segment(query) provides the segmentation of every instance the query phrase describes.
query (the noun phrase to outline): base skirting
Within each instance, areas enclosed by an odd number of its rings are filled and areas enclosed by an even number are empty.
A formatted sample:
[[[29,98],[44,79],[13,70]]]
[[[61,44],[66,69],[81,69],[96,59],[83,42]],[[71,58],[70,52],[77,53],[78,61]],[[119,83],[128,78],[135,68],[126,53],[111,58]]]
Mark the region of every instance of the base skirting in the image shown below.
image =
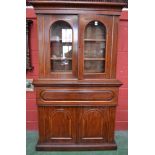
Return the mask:
[[[86,150],[84,151],[95,150],[116,150],[117,148],[117,147],[116,143],[111,143],[95,144],[65,144],[67,145],[63,144],[59,145],[53,144],[40,144],[38,143],[36,147],[36,150],[39,151],[77,151],[82,150],[80,151],[84,150],[82,151]]]

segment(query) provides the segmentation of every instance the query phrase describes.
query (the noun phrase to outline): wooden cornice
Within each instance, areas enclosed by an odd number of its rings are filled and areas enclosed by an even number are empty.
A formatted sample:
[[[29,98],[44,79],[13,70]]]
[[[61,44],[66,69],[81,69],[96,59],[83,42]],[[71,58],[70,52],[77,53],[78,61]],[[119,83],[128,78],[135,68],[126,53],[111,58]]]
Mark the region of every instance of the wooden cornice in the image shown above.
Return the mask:
[[[65,7],[70,8],[112,8],[121,9],[127,5],[126,3],[120,2],[108,2],[90,1],[92,2],[88,1],[58,1],[42,0],[30,0],[29,3],[35,7],[33,8],[38,7],[36,8],[45,7],[56,7],[67,8]]]

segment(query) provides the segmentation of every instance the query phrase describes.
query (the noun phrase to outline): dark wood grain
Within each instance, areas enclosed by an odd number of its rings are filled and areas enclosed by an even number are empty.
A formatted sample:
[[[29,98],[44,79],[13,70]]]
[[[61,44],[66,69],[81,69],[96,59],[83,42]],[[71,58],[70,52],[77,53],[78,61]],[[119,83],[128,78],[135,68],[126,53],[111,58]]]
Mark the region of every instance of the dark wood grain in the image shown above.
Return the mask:
[[[36,150],[39,151],[77,151],[75,150],[83,151],[87,151],[102,150],[116,150],[117,148],[117,147],[116,143],[103,143],[101,144],[102,143],[98,144],[97,143],[95,144],[77,144],[79,143],[66,145],[65,144],[61,144],[57,145],[52,143],[47,144],[43,143],[43,144],[38,143],[36,146]]]
[[[69,101],[68,100],[74,101],[74,100],[76,101],[83,100],[81,101],[94,100],[94,101],[97,100],[109,101],[112,100],[114,97],[114,92],[109,90],[95,90],[97,91],[93,90],[92,91],[90,90],[56,90],[46,89],[42,91],[41,90],[40,94],[39,94],[42,99],[43,100],[47,101],[56,100],[65,100]]]
[[[90,80],[91,79],[83,80],[60,80],[44,79],[37,79],[39,80],[34,80],[33,83],[36,87],[45,87],[43,86],[52,87],[68,87],[68,86],[80,88],[78,87],[87,87],[85,86],[92,87],[120,87],[122,84],[122,82],[118,80],[114,79],[99,79],[101,80],[96,79]]]
[[[77,142],[76,141],[76,109],[74,108],[68,107],[70,108],[58,107],[39,107],[39,143],[44,143],[42,142],[49,143],[54,143],[52,144],[59,143],[65,143],[63,144],[70,143],[68,144]]]
[[[41,100],[46,102],[47,101],[89,101],[112,101],[116,98],[117,94],[118,88],[98,87],[93,88],[87,87],[81,88],[65,87],[57,88],[41,87],[39,88],[38,86],[36,95],[37,99],[41,99]]]
[[[80,110],[79,115],[79,120],[78,120],[80,125],[79,126],[79,141],[82,143],[104,143],[109,142],[114,143],[114,125],[111,124],[114,124],[115,113],[115,107],[99,107],[95,106],[97,107],[83,107],[78,110]],[[114,111],[112,111],[113,109]]]
[[[125,3],[115,2],[91,2],[85,1],[65,1],[35,0],[30,2],[34,7],[38,21],[39,62],[39,79],[33,81],[36,89],[36,97],[38,109],[39,139],[36,150],[46,151],[63,150],[99,150],[116,149],[117,147],[114,139],[115,123],[115,118],[116,108],[118,104],[118,93],[119,87],[123,84],[118,80],[116,78],[116,67],[118,35],[118,31],[119,17],[121,10],[125,5]],[[56,40],[52,39],[52,47],[50,41],[51,29],[52,25],[59,21],[69,24],[72,29],[73,34],[72,47],[72,55],[66,58],[67,60],[72,61],[72,67],[68,70],[53,70],[52,67],[51,61],[62,59],[60,55],[53,57],[50,52],[56,52],[59,48],[55,46]],[[92,28],[91,37],[85,37],[87,25],[95,21],[100,22],[103,27],[102,33],[97,33],[97,31]],[[87,73],[84,69],[84,61],[89,61],[93,64],[97,61],[104,61],[105,65],[101,66],[99,70],[95,64]],[[93,50],[97,50],[101,41],[103,47],[104,45],[105,55],[92,56]],[[93,48],[86,47],[85,49],[85,45],[95,44]],[[59,41],[59,46],[61,46],[62,38]],[[95,63],[99,65],[101,63]]]

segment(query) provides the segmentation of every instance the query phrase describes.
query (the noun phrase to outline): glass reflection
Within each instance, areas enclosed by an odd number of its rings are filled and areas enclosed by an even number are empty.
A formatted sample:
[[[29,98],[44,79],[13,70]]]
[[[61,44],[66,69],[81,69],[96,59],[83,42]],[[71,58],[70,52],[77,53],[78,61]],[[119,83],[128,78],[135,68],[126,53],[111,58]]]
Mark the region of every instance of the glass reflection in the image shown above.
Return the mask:
[[[101,73],[105,72],[105,65],[106,41],[106,29],[104,25],[101,22],[97,21],[91,21],[86,27],[84,37],[84,71],[88,73]]]
[[[72,69],[72,30],[69,24],[63,21],[59,21],[54,24],[53,25],[51,29],[51,35],[50,42],[51,50],[51,67],[52,71],[58,71],[62,72],[67,71],[71,71]]]

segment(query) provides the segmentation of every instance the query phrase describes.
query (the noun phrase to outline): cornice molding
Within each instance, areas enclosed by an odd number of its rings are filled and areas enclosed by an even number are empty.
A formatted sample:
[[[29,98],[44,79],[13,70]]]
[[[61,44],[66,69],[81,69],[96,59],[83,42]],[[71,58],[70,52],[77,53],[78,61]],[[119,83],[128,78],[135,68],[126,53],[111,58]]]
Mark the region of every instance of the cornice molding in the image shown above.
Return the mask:
[[[69,7],[76,8],[81,8],[79,7],[83,8],[87,7],[88,8],[110,8],[108,7],[121,9],[125,7],[126,7],[127,3],[122,2],[118,2],[114,1],[116,2],[99,1],[55,1],[51,0],[53,1],[47,0],[32,0],[28,2],[35,7],[39,8],[40,7],[59,7],[64,8],[66,7],[71,8]]]

